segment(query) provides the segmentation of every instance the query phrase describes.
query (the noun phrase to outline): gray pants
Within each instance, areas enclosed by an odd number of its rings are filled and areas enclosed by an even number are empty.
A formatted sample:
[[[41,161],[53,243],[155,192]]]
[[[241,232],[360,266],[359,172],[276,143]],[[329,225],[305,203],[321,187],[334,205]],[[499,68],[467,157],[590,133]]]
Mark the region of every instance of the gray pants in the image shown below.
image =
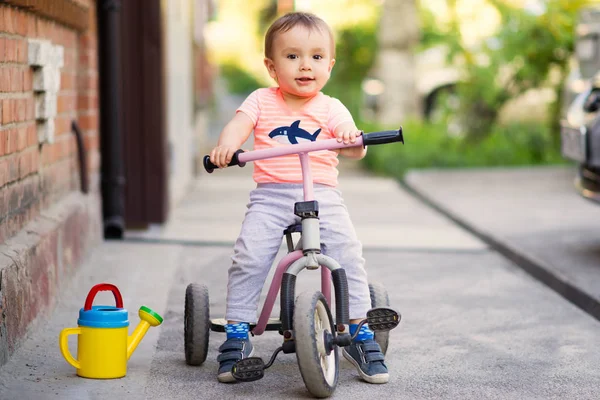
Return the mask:
[[[257,319],[257,313],[259,297],[270,269],[281,245],[284,229],[300,220],[293,212],[295,202],[303,201],[303,190],[301,184],[260,184],[250,194],[250,200],[241,231],[234,248],[233,263],[229,271],[226,319],[232,321],[255,323]],[[320,234],[323,254],[333,257],[346,271],[349,291],[349,303],[350,319],[365,318],[367,312],[371,307],[367,276],[364,266],[365,261],[362,255],[362,245],[358,240],[340,191],[334,188],[322,185],[315,185],[314,194],[319,204]]]

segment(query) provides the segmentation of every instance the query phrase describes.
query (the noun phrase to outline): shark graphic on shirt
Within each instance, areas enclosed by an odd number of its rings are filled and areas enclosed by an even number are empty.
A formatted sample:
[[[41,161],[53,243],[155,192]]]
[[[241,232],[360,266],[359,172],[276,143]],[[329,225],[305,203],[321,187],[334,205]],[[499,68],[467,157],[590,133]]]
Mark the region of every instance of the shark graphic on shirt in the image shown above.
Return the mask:
[[[299,119],[288,126],[279,127],[273,130],[269,133],[269,137],[283,144],[298,144],[299,140],[308,141],[315,141],[321,131],[320,127],[316,132],[312,134],[305,130],[299,127],[300,121]]]

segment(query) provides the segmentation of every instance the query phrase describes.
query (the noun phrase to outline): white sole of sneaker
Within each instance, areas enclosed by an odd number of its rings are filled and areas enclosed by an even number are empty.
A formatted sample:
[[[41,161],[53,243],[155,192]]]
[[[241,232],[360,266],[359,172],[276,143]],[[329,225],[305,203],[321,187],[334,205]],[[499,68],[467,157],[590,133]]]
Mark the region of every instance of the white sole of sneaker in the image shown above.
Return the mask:
[[[219,382],[224,383],[231,383],[236,382],[236,380],[233,376],[231,372],[229,372],[231,371],[219,374],[217,378]],[[255,352],[255,348],[253,347],[252,351],[248,357],[250,357],[254,356]]]
[[[355,366],[359,374],[363,380],[369,383],[376,384],[386,384],[389,380],[389,373],[382,374],[378,374],[371,376],[364,373],[361,369],[358,363],[349,355],[344,348],[342,351],[344,358]]]

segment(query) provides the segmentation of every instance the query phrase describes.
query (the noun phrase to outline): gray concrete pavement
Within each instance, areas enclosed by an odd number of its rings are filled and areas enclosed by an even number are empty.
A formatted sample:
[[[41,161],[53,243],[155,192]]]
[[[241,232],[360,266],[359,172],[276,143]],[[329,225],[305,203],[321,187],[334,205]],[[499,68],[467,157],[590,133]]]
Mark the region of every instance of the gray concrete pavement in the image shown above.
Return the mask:
[[[183,250],[181,246],[164,246],[131,245],[118,242],[105,242],[94,251],[72,281],[67,283],[52,314],[38,319],[24,344],[0,370],[0,399],[102,399],[115,395],[126,395],[132,398],[142,398],[161,327],[150,329],[128,364],[128,375],[125,379],[105,381],[84,379],[76,376],[73,368],[64,361],[58,346],[58,335],[63,328],[76,327],[79,310],[83,305],[90,288],[97,283],[107,282],[116,284],[123,296],[124,307],[129,311],[130,335],[139,321],[137,311],[141,305],[146,305],[164,317],[169,288],[176,277],[174,271]],[[114,298],[107,292],[99,292],[94,303],[114,305]],[[76,356],[76,338],[70,337],[69,341],[71,353]]]
[[[358,380],[356,372],[341,359],[340,383],[333,398],[363,398],[367,395],[412,399],[596,399],[600,380],[598,362],[600,351],[599,323],[514,265],[474,236],[414,198],[392,180],[362,176],[355,173],[341,178],[341,187],[358,232],[364,243],[370,281],[382,281],[389,290],[391,302],[403,315],[402,323],[392,334],[387,361],[392,375],[388,385],[368,385]],[[54,312],[38,322],[28,341],[0,371],[0,399],[102,399],[111,396],[133,399],[262,398],[309,398],[293,355],[281,355],[263,380],[245,384],[221,385],[215,380],[217,348],[223,338],[222,334],[211,334],[208,360],[202,367],[185,366],[183,351],[183,303],[186,284],[199,280],[210,287],[212,317],[222,317],[230,252],[244,214],[248,191],[252,186],[249,169],[234,168],[202,176],[174,212],[168,225],[141,233],[128,233],[129,241],[102,243],[63,293]],[[77,314],[91,285],[104,281],[116,283],[122,291],[132,325],[137,325],[136,309],[144,303],[166,318],[159,328],[152,328],[128,364],[128,376],[119,380],[97,381],[77,377],[58,352],[57,337],[62,328],[76,325]],[[253,339],[260,356],[267,357],[280,343],[280,336],[274,331]],[[298,291],[317,288],[318,274],[305,272],[300,275]],[[110,294],[102,293],[99,302],[111,303]],[[75,340],[69,346],[75,351]]]
[[[573,180],[577,172],[573,166],[444,171],[413,171],[406,178],[407,185],[448,215],[482,237],[487,238],[509,256],[519,261],[523,267],[558,292],[596,317],[600,319],[600,227],[600,206],[577,195],[573,187]]]
[[[431,212],[417,200],[399,188],[395,180],[361,175],[359,171],[349,170],[350,174],[340,180],[340,186],[354,222],[358,234],[366,248],[411,248],[426,249],[430,248],[469,249],[487,247],[482,242],[458,228],[444,217]],[[218,243],[232,245],[237,237],[246,209],[245,207],[249,192],[255,185],[252,179],[252,170],[250,166],[245,168],[236,167],[221,171],[217,171],[196,181],[190,193],[176,208],[166,225],[141,232],[129,232],[128,237],[134,238],[179,240],[202,244]],[[416,213],[415,209],[422,209],[422,213]]]

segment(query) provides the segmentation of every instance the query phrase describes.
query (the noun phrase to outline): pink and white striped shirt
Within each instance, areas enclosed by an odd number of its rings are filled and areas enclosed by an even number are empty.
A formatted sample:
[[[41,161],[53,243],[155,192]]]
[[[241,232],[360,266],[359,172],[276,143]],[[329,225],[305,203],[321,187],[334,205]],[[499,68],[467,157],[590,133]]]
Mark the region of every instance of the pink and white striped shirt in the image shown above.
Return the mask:
[[[289,110],[278,87],[258,89],[250,94],[237,111],[245,114],[254,122],[254,150],[294,144],[309,140],[314,141],[334,138],[335,129],[343,122],[353,122],[352,116],[345,106],[338,100],[320,92],[297,111]],[[288,155],[269,159],[255,161],[253,177],[256,183],[302,183],[302,174],[298,155]],[[313,182],[337,187],[338,163],[337,153],[328,150],[309,152]]]

